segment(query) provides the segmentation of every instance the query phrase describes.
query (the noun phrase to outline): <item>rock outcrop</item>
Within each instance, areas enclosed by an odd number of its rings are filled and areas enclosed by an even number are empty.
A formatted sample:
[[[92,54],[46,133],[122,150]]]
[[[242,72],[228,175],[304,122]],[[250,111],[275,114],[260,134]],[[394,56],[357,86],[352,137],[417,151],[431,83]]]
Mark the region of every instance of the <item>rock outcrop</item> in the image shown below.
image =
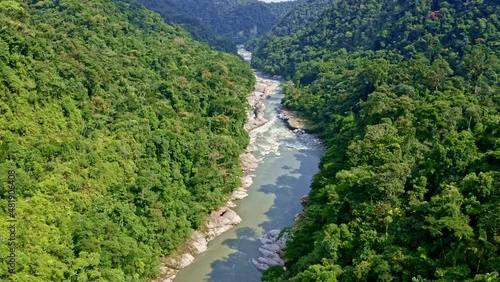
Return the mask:
[[[216,237],[233,227],[240,223],[241,223],[241,218],[232,210],[226,207],[222,207],[212,213],[209,220],[205,225],[206,230],[205,232],[207,241],[211,240]]]
[[[284,261],[281,256],[282,256],[284,248],[286,248],[286,241],[288,238],[288,233],[284,232],[280,237],[280,230],[276,229],[277,230],[272,230],[264,234],[264,235],[260,240],[263,245],[259,249],[262,256],[257,259],[252,259],[252,263],[261,271],[266,271],[269,267],[277,265],[284,266]]]
[[[280,109],[279,112],[278,117],[285,122],[285,123],[289,129],[294,130],[303,130],[306,132],[310,131],[311,127],[310,123],[307,119],[300,117],[298,113],[297,112],[283,109]]]
[[[190,239],[191,243],[190,245],[191,247],[190,249],[193,254],[199,254],[205,252],[207,249],[208,239],[207,241],[206,235],[205,233],[197,230],[198,231],[193,232],[193,233]]]
[[[178,254],[173,256],[167,257],[162,260],[161,277],[152,282],[172,282],[179,270],[191,264],[194,260],[194,255],[205,252],[207,249],[208,242],[241,222],[241,219],[234,211],[227,207],[222,207],[211,213],[204,225],[204,229],[195,231],[182,249],[187,251],[182,251]]]
[[[255,171],[258,166],[259,161],[256,159],[254,155],[249,152],[246,152],[242,154],[241,153],[240,158],[242,169],[243,171],[247,172],[251,172]],[[244,180],[248,181],[248,177]]]

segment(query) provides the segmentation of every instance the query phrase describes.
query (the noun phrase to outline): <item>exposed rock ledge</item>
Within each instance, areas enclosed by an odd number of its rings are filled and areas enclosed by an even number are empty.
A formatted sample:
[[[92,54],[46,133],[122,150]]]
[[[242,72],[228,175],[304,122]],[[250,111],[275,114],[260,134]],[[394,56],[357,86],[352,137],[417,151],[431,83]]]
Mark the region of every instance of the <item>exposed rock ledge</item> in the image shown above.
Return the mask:
[[[227,207],[222,207],[211,213],[210,217],[205,223],[203,231],[195,231],[182,249],[184,251],[177,255],[169,257],[163,258],[161,270],[162,273],[160,277],[152,281],[155,282],[172,282],[178,271],[192,263],[194,260],[194,255],[199,254],[206,251],[208,242],[219,235],[241,222],[241,218],[233,211]]]
[[[279,111],[278,117],[285,122],[285,123],[289,129],[294,130],[299,129],[303,130],[307,132],[311,130],[311,126],[310,122],[306,119],[301,117],[300,116],[296,111],[281,109]]]
[[[246,152],[240,155],[241,167],[245,174],[241,179],[242,186],[233,191],[225,206],[218,209],[212,212],[201,230],[194,231],[192,235],[187,241],[184,246],[180,248],[178,253],[162,259],[161,273],[159,277],[151,282],[172,282],[177,274],[179,270],[191,264],[194,260],[194,256],[206,251],[208,242],[241,222],[241,218],[230,208],[236,206],[233,201],[242,199],[247,196],[247,189],[251,186],[254,175],[250,173],[256,170],[259,161],[247,150]],[[265,124],[268,121],[264,118],[265,106],[261,100],[266,99],[273,94],[277,86],[272,80],[258,77],[254,92],[249,95],[248,101],[252,108],[248,115],[248,120],[244,127],[248,132]]]

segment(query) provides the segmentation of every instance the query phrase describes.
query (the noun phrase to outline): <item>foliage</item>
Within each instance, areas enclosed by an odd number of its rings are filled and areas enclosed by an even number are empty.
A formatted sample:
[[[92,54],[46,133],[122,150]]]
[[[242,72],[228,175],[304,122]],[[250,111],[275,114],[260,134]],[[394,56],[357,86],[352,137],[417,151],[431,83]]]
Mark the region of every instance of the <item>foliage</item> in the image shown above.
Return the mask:
[[[27,281],[148,281],[158,273],[161,256],[171,254],[199,226],[210,211],[223,203],[224,199],[239,183],[240,170],[239,156],[249,140],[242,126],[246,119],[245,98],[252,89],[255,79],[249,66],[235,56],[213,51],[207,46],[194,41],[183,29],[164,24],[163,20],[137,3],[120,0],[47,0],[41,1],[5,0],[0,2],[0,173],[5,181],[10,170],[15,170],[17,179],[16,236],[17,273],[11,276],[5,259],[0,261],[0,281]],[[7,182],[3,181],[0,187],[0,237],[8,238]],[[0,256],[4,258],[10,253],[7,244],[1,243]]]
[[[160,14],[165,21],[170,24],[177,24],[183,27],[192,35],[194,39],[208,44],[216,49],[227,52],[236,53],[236,46],[233,40],[229,37],[217,36],[213,30],[202,22],[202,20],[194,15],[189,11],[189,7],[183,7],[186,3],[185,1],[165,0],[161,1],[153,0],[142,0],[139,1],[149,9],[155,11]]]
[[[223,0],[219,1],[207,0],[140,0],[145,6],[159,13],[168,23],[177,23],[184,27],[193,35],[195,39],[203,41],[221,50],[236,52],[234,41],[240,44],[251,38],[262,35],[268,31],[275,25],[295,6],[305,0],[299,0],[287,2],[273,3],[266,3],[256,0]]]
[[[274,26],[271,30],[260,37],[256,37],[250,40],[245,43],[246,48],[250,50],[254,49],[259,46],[266,46],[277,37],[282,37],[289,36],[298,31],[303,30],[309,25],[315,22],[320,16],[322,12],[332,4],[336,0],[322,0],[306,1],[297,2],[297,6],[290,10],[289,13],[284,16],[280,23]],[[257,56],[253,63],[255,65],[260,62]],[[258,54],[260,50],[254,50],[253,53]],[[264,67],[263,65],[259,65],[260,69]],[[287,1],[282,3],[288,3]]]
[[[500,51],[498,44],[500,37],[500,6],[494,1],[399,1],[339,0],[303,31],[265,41],[254,55],[255,64],[271,72],[284,74],[292,78],[285,86],[285,107],[300,111],[316,124],[316,129],[325,140],[328,149],[320,164],[320,173],[314,177],[309,201],[304,216],[292,226],[292,239],[286,251],[287,267],[283,280],[291,281],[497,281],[500,267],[500,222],[497,218],[500,204],[500,155],[499,151],[500,125]]]
[[[291,35],[297,32],[306,28],[310,24],[315,22],[328,7],[330,7],[335,0],[316,0],[314,1],[305,1],[301,3],[283,18],[279,25],[275,26],[267,35],[280,36],[286,36]]]

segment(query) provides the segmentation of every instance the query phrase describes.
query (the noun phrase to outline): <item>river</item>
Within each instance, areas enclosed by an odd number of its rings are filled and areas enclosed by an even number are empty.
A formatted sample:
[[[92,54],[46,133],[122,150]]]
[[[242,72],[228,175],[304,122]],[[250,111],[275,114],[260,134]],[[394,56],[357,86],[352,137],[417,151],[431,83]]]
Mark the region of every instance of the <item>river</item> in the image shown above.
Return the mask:
[[[276,92],[263,102],[266,107],[265,118],[269,121],[262,126],[250,131],[250,148],[255,157],[260,160],[259,166],[254,173],[253,183],[248,189],[248,197],[234,202],[238,205],[233,209],[242,219],[242,223],[209,242],[207,251],[196,256],[192,264],[181,270],[175,278],[174,282],[199,282],[203,281],[222,282],[260,282],[261,272],[252,264],[251,259],[256,259],[261,255],[258,249],[261,245],[259,238],[266,232],[273,229],[280,229],[293,223],[295,215],[302,211],[301,198],[309,192],[312,177],[318,170],[318,164],[324,150],[316,138],[308,134],[297,135],[286,127],[283,121],[278,118],[276,108],[280,106],[283,95],[278,88]],[[257,79],[269,79],[256,71]],[[277,85],[281,84],[279,80],[272,80]],[[244,59],[249,60],[248,52]]]

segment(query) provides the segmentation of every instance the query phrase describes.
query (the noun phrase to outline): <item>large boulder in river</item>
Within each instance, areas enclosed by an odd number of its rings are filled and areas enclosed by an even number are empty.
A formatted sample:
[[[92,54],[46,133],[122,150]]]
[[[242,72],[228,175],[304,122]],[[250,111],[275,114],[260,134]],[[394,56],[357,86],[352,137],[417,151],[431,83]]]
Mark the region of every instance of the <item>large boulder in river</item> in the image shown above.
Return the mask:
[[[259,250],[264,257],[268,257],[272,255],[273,254],[275,253],[272,251],[270,251],[261,247],[259,247]]]
[[[260,250],[261,248],[275,253],[281,250],[280,246],[276,244],[266,244],[262,245],[259,249]]]
[[[262,246],[258,248],[262,256],[256,260],[252,260],[253,264],[261,271],[265,270],[271,266],[275,266],[277,265],[284,266],[284,261],[281,257],[283,250],[286,246],[286,242],[288,238],[288,232],[283,232],[280,237],[281,230],[276,229],[266,232],[260,239]]]
[[[282,267],[284,264],[284,262],[279,256],[275,255],[277,256],[267,257],[259,257],[258,260],[259,261],[263,263],[268,265],[269,266],[281,265]]]
[[[273,244],[274,242],[273,240],[266,238],[262,237],[264,238],[260,238],[260,242],[263,244]]]
[[[289,110],[281,109],[280,113],[278,117],[283,120],[289,129],[294,130],[300,129],[305,131],[306,132],[310,131],[311,127],[311,122],[304,118],[302,118],[298,112]]]
[[[267,233],[268,236],[272,238],[273,238],[279,235],[280,231],[279,229],[274,229],[276,230],[271,230],[268,232]]]

